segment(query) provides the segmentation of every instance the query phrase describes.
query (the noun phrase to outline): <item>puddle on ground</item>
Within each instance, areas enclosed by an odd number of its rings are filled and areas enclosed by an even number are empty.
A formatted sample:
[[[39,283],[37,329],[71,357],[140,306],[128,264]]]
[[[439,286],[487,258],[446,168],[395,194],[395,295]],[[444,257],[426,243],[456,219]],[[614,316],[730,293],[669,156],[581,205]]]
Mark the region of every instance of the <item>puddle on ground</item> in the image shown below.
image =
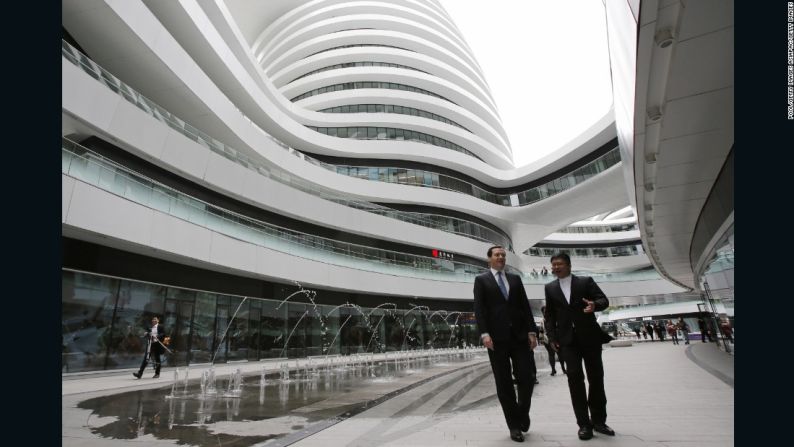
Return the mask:
[[[149,435],[165,440],[175,440],[179,445],[244,447],[283,437],[304,430],[311,431],[311,425],[322,421],[325,427],[329,421],[349,417],[368,408],[368,402],[350,403],[348,394],[353,390],[389,382],[404,376],[417,373],[435,365],[426,359],[381,363],[369,366],[344,367],[310,373],[291,371],[289,381],[280,380],[278,374],[268,375],[263,387],[259,375],[243,376],[241,397],[223,397],[222,393],[228,380],[228,375],[218,377],[217,384],[219,395],[202,398],[198,380],[189,381],[187,389],[181,382],[177,387],[176,398],[167,398],[173,388],[170,380],[166,386],[156,389],[134,391],[90,399],[78,403],[79,408],[91,410],[94,416],[115,418],[113,422],[91,428],[92,433],[105,438],[130,440]],[[471,358],[457,357],[443,360],[445,365],[467,361]],[[191,369],[191,376],[200,375],[202,369]]]

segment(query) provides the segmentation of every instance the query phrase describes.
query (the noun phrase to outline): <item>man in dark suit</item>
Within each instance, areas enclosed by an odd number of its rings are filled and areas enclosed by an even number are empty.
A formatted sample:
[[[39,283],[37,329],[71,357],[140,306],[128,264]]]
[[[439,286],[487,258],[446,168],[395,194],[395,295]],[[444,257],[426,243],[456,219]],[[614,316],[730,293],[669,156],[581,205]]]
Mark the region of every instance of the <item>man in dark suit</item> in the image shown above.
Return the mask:
[[[510,433],[511,439],[517,442],[523,442],[524,438],[521,432],[528,432],[530,424],[529,413],[535,378],[531,365],[530,352],[527,348],[534,349],[537,345],[537,329],[520,276],[505,272],[506,254],[505,249],[499,245],[488,249],[489,270],[477,276],[474,283],[474,309],[481,340],[487,349],[496,384],[497,393]],[[511,362],[518,387],[518,400],[511,375]]]
[[[155,369],[155,374],[152,378],[159,378],[161,367],[161,354],[166,350],[161,340],[165,339],[165,333],[163,325],[159,324],[159,317],[152,317],[151,325],[153,326],[144,334],[148,341],[146,351],[142,363],[138,372],[132,374],[138,379],[140,379],[147,365],[150,358],[153,358]]]
[[[551,257],[552,272],[558,279],[545,285],[547,334],[553,347],[557,349],[567,366],[567,375],[572,404],[579,428],[578,437],[583,440],[592,438],[593,430],[613,437],[615,433],[606,423],[606,399],[603,377],[604,373],[601,355],[601,345],[612,338],[598,326],[594,312],[606,309],[609,305],[608,299],[591,277],[582,277],[571,275],[571,266],[570,257],[564,253],[558,253]],[[586,391],[584,381],[583,360],[589,385],[589,396]]]

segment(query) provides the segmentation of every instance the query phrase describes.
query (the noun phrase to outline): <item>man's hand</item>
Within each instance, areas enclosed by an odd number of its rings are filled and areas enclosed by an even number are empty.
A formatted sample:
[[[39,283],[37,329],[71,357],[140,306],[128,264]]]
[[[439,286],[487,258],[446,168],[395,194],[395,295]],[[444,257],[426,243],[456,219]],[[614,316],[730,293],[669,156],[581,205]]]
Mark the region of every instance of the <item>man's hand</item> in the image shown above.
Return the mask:
[[[553,342],[552,341],[551,345],[553,349],[555,352],[559,352],[560,350],[560,346],[559,342],[555,342],[557,341]]]
[[[586,307],[583,309],[584,313],[593,313],[595,310],[595,306],[594,301],[582,298],[584,299],[582,300],[586,303]]]
[[[535,333],[529,333],[529,345],[531,350],[534,350],[537,346],[537,337],[536,339]]]
[[[482,340],[483,345],[488,349],[493,350],[493,342],[490,336],[484,336]]]

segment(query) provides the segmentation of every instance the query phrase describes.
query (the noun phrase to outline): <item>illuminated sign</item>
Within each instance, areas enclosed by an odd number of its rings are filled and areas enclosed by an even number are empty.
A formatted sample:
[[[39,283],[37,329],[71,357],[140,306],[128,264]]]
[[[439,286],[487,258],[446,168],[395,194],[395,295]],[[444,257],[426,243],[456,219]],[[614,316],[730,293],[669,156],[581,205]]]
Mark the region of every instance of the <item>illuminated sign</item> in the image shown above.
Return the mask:
[[[454,254],[441,251],[437,249],[432,249],[432,257],[441,259],[445,259],[450,260],[454,259]]]

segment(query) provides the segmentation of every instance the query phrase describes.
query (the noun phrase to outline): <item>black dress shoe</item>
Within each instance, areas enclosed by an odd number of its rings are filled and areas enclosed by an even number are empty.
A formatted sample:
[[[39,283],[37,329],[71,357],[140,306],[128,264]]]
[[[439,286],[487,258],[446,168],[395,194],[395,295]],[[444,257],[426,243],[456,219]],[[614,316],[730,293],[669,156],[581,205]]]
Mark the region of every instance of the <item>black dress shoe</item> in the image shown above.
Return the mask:
[[[524,437],[520,430],[518,429],[511,429],[510,432],[510,439],[516,442],[524,442]]]
[[[604,424],[594,424],[593,429],[598,432],[607,435],[611,436],[615,436],[615,434],[614,430],[609,427],[608,425]]]
[[[587,440],[592,438],[593,436],[593,430],[591,427],[587,426],[580,426],[580,427],[577,434],[580,440]]]
[[[522,419],[520,428],[522,432],[528,432],[530,427],[531,422],[530,419],[529,415],[527,415]]]
[[[160,377],[159,374],[156,374],[151,378],[155,379]]]
[[[141,378],[141,374],[139,373],[132,373],[134,377],[135,375],[136,379],[140,379]]]
[[[556,374],[556,371],[554,370],[553,370],[550,375],[553,376],[557,375]]]

